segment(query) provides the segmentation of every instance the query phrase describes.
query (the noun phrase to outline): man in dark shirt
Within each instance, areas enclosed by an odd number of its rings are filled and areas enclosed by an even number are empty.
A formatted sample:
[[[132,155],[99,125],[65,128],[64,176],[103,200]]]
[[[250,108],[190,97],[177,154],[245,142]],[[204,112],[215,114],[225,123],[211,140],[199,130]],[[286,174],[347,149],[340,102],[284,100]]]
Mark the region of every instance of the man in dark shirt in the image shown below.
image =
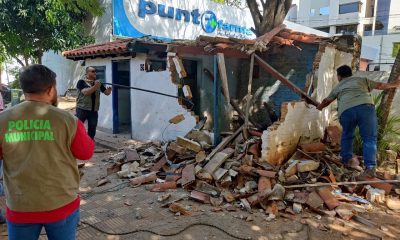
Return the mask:
[[[111,94],[112,88],[110,87],[105,87],[100,81],[96,80],[96,72],[95,68],[91,67],[86,67],[86,79],[82,79],[78,81],[77,86],[78,91],[79,91],[77,99],[76,116],[83,122],[88,121],[88,134],[93,140],[96,133],[96,129],[98,121],[98,112],[100,104],[100,92],[104,93],[107,96]]]

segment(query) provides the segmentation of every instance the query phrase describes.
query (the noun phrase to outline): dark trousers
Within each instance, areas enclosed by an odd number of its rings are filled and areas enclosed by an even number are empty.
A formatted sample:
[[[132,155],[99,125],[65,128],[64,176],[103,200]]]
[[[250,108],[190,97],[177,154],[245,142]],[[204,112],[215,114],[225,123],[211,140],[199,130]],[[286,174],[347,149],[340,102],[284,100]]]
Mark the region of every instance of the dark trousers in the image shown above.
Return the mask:
[[[76,108],[76,117],[84,123],[85,123],[86,119],[88,122],[88,135],[93,139],[94,139],[96,132],[97,125],[98,121],[98,112],[96,111],[91,111],[85,110],[78,108]]]

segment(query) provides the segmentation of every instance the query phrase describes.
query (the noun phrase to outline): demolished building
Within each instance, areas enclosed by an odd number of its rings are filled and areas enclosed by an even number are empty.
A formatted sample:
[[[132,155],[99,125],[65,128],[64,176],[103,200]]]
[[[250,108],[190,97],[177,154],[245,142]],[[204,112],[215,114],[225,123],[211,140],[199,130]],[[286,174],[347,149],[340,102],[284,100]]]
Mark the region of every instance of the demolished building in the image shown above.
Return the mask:
[[[299,143],[312,142],[322,137],[326,126],[335,125],[335,106],[320,112],[301,98],[311,98],[318,102],[327,96],[336,83],[335,69],[344,64],[357,68],[360,54],[360,42],[356,37],[350,36],[327,38],[302,33],[278,27],[272,36],[265,35],[267,41],[231,39],[201,36],[196,40],[156,40],[148,38],[136,39],[125,39],[103,44],[87,46],[62,53],[71,60],[84,60],[86,65],[96,67],[101,78],[108,83],[130,86],[188,98],[194,105],[189,107],[184,101],[125,88],[114,88],[112,99],[102,99],[100,114],[103,118],[99,119],[99,126],[111,130],[115,133],[122,132],[126,123],[134,139],[143,140],[169,140],[186,134],[202,119],[207,118],[205,128],[217,136],[222,132],[233,132],[240,126],[243,113],[246,109],[240,107],[248,91],[249,75],[251,63],[251,54],[255,53],[255,61],[253,69],[251,93],[253,97],[249,117],[259,132],[265,130],[263,134],[262,159],[274,165],[279,165],[292,154]],[[264,71],[267,62],[280,74],[298,89],[305,92],[302,96],[277,79],[276,75],[271,75],[271,71]],[[184,114],[184,120],[178,124],[170,124],[168,120],[179,114]],[[270,113],[264,106],[269,105],[279,117],[278,121],[272,124]],[[219,71],[217,54],[222,54],[226,73]],[[225,73],[226,81],[221,93],[220,79]]]

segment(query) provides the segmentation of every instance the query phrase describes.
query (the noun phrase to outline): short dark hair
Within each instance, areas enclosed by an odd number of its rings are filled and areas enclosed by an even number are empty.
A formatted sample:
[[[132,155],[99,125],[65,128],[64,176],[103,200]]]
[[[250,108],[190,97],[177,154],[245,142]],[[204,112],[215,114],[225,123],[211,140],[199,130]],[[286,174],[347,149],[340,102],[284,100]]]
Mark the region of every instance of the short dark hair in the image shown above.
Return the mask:
[[[92,68],[95,70],[97,70],[95,68],[91,66],[87,66],[85,70],[86,73],[88,73],[89,69]]]
[[[343,65],[338,68],[337,68],[336,72],[337,70],[337,75],[343,78],[351,77],[352,75],[352,69],[347,65]]]
[[[44,92],[56,84],[56,74],[51,70],[45,66],[40,64],[33,64],[23,69],[19,77],[20,86],[24,93],[42,93]]]

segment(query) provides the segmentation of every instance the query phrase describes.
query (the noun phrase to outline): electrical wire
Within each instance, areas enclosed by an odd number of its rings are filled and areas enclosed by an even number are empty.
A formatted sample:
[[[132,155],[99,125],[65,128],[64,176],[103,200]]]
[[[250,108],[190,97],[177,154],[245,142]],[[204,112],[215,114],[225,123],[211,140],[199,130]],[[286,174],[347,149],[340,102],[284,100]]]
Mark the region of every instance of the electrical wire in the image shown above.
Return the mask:
[[[120,236],[125,235],[129,235],[141,232],[151,233],[151,234],[164,237],[169,237],[176,236],[182,233],[188,229],[193,227],[196,226],[204,226],[216,229],[235,239],[244,240],[250,240],[253,238],[249,237],[242,237],[234,235],[231,233],[220,227],[212,225],[213,224],[203,223],[193,223],[188,225],[182,229],[176,232],[172,233],[159,233],[152,230],[146,229],[139,229],[126,232],[122,232],[118,233],[114,232],[108,232],[100,228],[93,224],[89,223],[85,221],[80,221],[84,224],[96,230],[101,233],[108,235]]]
[[[85,200],[90,198],[94,196],[95,195],[107,193],[114,192],[118,191],[128,186],[129,186],[129,181],[125,181],[121,183],[109,188],[105,189],[101,191],[95,192],[81,193],[80,195],[81,199],[83,199]]]

